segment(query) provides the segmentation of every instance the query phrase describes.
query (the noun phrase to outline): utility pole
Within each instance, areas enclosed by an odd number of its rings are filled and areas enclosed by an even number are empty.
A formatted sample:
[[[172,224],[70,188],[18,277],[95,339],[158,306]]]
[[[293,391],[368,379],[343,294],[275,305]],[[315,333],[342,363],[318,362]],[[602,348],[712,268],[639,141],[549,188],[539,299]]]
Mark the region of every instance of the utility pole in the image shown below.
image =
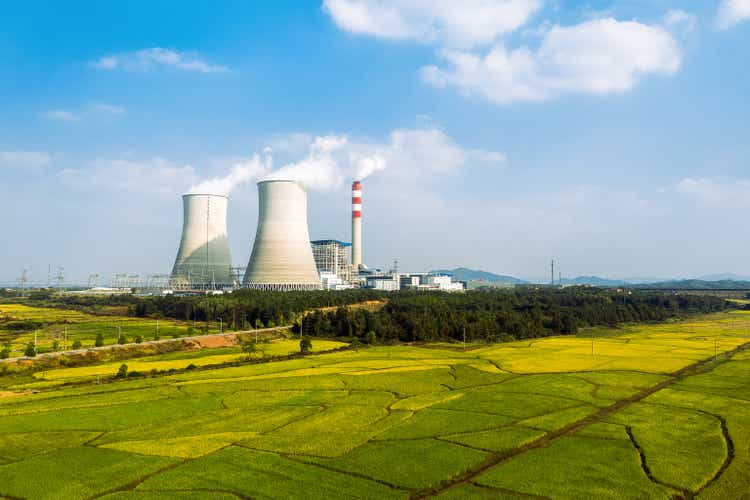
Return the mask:
[[[35,330],[34,333],[34,345],[36,349],[37,343],[37,330]]]
[[[464,325],[463,330],[463,351],[467,350],[466,349],[466,330]]]
[[[220,334],[223,334],[223,318],[220,317],[219,319],[220,321]]]
[[[67,339],[67,325],[65,325],[64,328],[64,350],[67,350],[68,346]]]

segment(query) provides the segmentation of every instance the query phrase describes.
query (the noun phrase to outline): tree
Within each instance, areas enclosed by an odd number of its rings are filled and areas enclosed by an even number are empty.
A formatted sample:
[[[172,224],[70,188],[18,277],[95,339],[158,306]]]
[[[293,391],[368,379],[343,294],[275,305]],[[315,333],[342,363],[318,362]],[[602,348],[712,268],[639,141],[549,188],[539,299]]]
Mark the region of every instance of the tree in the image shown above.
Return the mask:
[[[300,344],[300,352],[303,354],[308,354],[311,352],[312,348],[312,343],[310,339],[306,337],[305,337],[301,339]]]
[[[102,347],[104,344],[104,339],[102,334],[100,333],[98,333],[95,342],[95,346],[98,347]]]
[[[117,343],[122,345],[127,343],[127,339],[126,336],[121,334],[118,338]]]
[[[6,359],[10,357],[11,351],[10,347],[6,346],[4,346],[2,350],[0,352],[0,359]]]
[[[135,343],[139,344],[143,342],[143,337],[141,335],[137,335],[135,339]]]
[[[73,350],[77,350],[82,348],[82,344],[80,340],[77,340],[73,342],[72,347]]]
[[[24,353],[25,357],[35,357],[37,353],[36,348],[36,347],[33,342],[29,342],[26,347]]]
[[[366,342],[371,345],[373,345],[377,343],[377,336],[375,332],[371,330],[372,331],[368,331],[365,337]]]
[[[119,368],[116,377],[119,378],[123,378],[127,377],[128,372],[128,368],[127,364],[122,364]]]

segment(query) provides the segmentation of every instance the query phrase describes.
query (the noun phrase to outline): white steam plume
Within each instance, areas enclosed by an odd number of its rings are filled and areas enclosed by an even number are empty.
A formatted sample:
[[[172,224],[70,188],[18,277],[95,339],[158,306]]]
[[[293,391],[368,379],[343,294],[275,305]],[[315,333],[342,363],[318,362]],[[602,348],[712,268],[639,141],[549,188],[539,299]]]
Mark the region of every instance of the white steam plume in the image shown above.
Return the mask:
[[[264,150],[264,157],[261,159],[260,155],[256,154],[250,159],[244,162],[234,164],[229,174],[223,177],[217,177],[206,180],[191,188],[188,194],[210,194],[229,195],[232,190],[238,186],[261,177],[271,170],[272,166],[272,159],[268,152]]]
[[[310,189],[321,191],[328,191],[336,189],[346,182],[356,179],[363,179],[375,172],[384,169],[387,163],[385,156],[372,146],[351,144],[346,136],[339,136],[331,135],[317,137],[309,147],[307,156],[301,160],[283,166],[266,175],[262,180],[295,180],[303,182]]]

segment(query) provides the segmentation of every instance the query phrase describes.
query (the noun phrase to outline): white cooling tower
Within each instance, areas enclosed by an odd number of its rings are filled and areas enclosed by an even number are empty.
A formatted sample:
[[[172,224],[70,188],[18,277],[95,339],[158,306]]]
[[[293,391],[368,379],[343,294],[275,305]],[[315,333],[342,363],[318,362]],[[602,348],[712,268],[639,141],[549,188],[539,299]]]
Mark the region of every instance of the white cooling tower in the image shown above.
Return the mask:
[[[207,288],[215,288],[233,284],[231,256],[227,234],[227,210],[228,200],[227,196],[208,194],[188,194],[183,196],[183,230],[179,249],[172,273],[173,280],[192,287]]]
[[[321,285],[311,249],[307,220],[307,194],[303,185],[297,181],[273,180],[258,182],[259,202],[259,216],[256,237],[244,280],[244,286],[255,289],[283,291],[320,289]]]

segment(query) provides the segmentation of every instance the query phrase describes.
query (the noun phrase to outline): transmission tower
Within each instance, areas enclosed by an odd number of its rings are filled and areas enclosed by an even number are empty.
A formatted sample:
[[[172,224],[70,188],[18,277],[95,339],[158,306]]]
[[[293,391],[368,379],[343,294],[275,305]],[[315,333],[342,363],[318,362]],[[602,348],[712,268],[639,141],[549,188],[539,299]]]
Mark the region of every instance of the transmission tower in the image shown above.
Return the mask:
[[[20,278],[18,279],[19,285],[21,289],[21,297],[24,297],[26,284],[28,282],[27,273],[28,270],[24,268],[22,271]]]
[[[64,274],[64,267],[58,267],[58,273],[55,279],[56,279],[56,284],[57,288],[61,290],[63,288],[65,279]]]
[[[99,283],[99,278],[100,278],[99,274],[90,274],[88,278],[88,288],[93,288],[98,287]]]

